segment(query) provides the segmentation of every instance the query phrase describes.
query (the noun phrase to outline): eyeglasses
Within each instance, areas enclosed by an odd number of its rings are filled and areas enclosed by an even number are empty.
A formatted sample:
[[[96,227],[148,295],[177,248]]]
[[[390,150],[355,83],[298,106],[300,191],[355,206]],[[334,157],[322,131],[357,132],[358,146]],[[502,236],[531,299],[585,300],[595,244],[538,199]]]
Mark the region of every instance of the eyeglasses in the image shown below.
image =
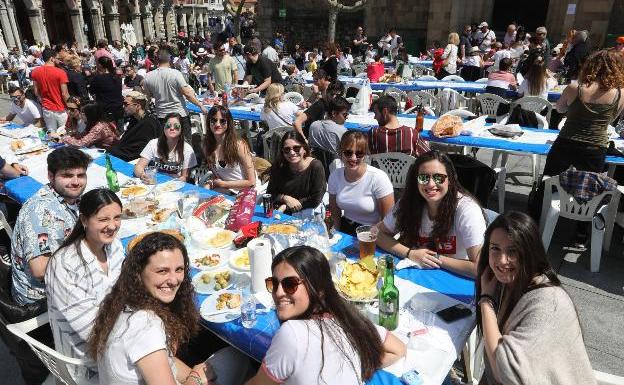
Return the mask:
[[[355,151],[355,152],[351,150],[343,150],[342,153],[345,158],[352,158],[352,157],[355,153],[356,158],[358,159],[362,159],[365,155],[365,153],[360,151]]]
[[[21,96],[22,95],[10,95],[10,100],[15,101],[15,100],[19,100]]]
[[[418,174],[417,179],[418,183],[422,185],[424,185],[428,184],[432,177],[434,179],[433,180],[436,185],[441,185],[447,180],[448,176],[444,174],[436,173],[432,175],[428,174]]]
[[[290,295],[294,294],[297,290],[299,285],[303,283],[303,280],[298,277],[292,276],[283,278],[280,282],[276,277],[269,277],[265,279],[266,290],[274,294],[276,293],[279,286],[281,283],[282,288],[286,294]]]
[[[179,123],[166,123],[164,127],[168,129],[181,130],[181,124]]]
[[[299,153],[302,147],[301,145],[294,145],[296,146],[288,147],[284,147],[283,146],[282,151],[284,154],[288,154],[292,151],[295,153]]]
[[[211,124],[215,124],[220,123],[222,125],[226,125],[227,123],[227,119],[223,119],[211,118],[210,121]]]

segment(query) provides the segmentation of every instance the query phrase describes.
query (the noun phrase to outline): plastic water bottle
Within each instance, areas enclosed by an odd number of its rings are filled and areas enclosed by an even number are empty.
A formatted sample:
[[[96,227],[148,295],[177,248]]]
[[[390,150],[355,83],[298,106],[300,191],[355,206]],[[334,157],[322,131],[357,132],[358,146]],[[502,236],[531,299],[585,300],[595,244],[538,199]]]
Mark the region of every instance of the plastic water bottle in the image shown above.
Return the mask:
[[[243,327],[248,328],[252,328],[256,324],[257,318],[256,305],[256,301],[251,291],[247,289],[242,292],[241,317],[241,322]]]

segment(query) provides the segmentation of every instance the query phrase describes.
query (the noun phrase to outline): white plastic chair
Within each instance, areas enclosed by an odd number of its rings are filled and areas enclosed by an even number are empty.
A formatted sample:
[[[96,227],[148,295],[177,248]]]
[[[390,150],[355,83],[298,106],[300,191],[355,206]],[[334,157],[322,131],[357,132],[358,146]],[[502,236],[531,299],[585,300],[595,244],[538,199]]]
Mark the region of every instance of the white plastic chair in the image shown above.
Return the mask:
[[[423,76],[429,75],[433,75],[433,70],[427,67],[417,64],[413,64],[412,67],[413,73],[413,77],[416,78],[420,78]]]
[[[66,385],[78,385],[81,384],[75,381],[70,373],[74,367],[84,367],[86,361],[79,359],[68,357],[43,344],[27,334],[28,333],[49,322],[47,312],[36,317],[19,323],[6,325],[7,330],[27,343],[33,351],[41,360],[47,368],[57,380],[57,382]]]
[[[415,107],[421,104],[425,107],[429,107],[433,110],[435,114],[439,114],[440,107],[439,100],[429,92],[421,91],[411,91],[407,93],[407,99],[411,99]]]
[[[488,78],[481,78],[475,81],[477,83],[486,83],[488,82]]]
[[[296,92],[292,91],[294,92],[289,92],[284,94],[283,99],[287,101],[289,101],[296,105],[298,105],[302,103],[305,99],[304,98],[300,93]]]
[[[617,190],[605,191],[584,204],[578,202],[561,187],[558,176],[545,178],[545,189],[540,224],[540,230],[542,234],[542,239],[545,249],[548,250],[559,216],[582,222],[592,222],[591,253],[590,268],[591,272],[598,272],[600,268],[600,262],[603,248],[608,254],[618,205],[623,187],[619,186]],[[602,204],[604,197],[610,197],[609,204]]]
[[[367,68],[366,64],[354,64],[352,67],[356,75],[356,76],[362,73],[366,73]]]
[[[465,82],[465,81],[461,76],[455,75],[449,75],[441,79],[442,81],[461,82]]]
[[[596,378],[597,385],[624,385],[624,377],[614,375],[594,370],[595,380]]]
[[[335,158],[328,166],[328,167],[330,174],[335,170],[344,166],[344,165],[341,159],[339,158]]]
[[[461,117],[463,119],[467,118],[476,117],[476,114],[466,109],[460,108],[456,109],[453,109],[448,111],[443,114],[446,115],[452,115]]]
[[[498,122],[505,116],[497,116],[497,112],[500,104],[509,104],[509,102],[503,98],[497,95],[488,93],[483,93],[476,96],[476,98],[478,101],[481,109],[482,115],[488,115],[489,117],[497,119]]]
[[[515,101],[511,104],[511,110],[513,110],[516,105],[520,105],[522,109],[535,112],[537,116],[542,114],[541,113],[546,107],[547,113],[545,116],[546,121],[550,122],[551,115],[553,107],[552,103],[547,100],[537,96],[525,96]]]
[[[438,80],[435,76],[429,75],[424,75],[426,76],[422,76],[417,80],[426,81],[438,81]]]
[[[278,146],[280,142],[272,143],[272,139],[275,134],[279,135],[280,140],[288,132],[295,129],[291,126],[281,126],[269,130],[265,133],[264,133],[262,138],[263,142],[263,149],[264,159],[265,159],[271,162],[275,160],[273,156],[273,152],[272,149],[274,145]]]
[[[439,92],[437,97],[439,102],[440,108],[438,112],[441,116],[442,115],[451,110],[462,108],[466,108],[468,105],[468,99],[457,91],[450,88],[444,88]]]
[[[389,152],[387,153],[383,153],[371,155],[370,164],[384,171],[389,177],[393,185],[393,189],[401,189],[405,188],[406,180],[409,168],[416,159],[415,157],[399,152]]]

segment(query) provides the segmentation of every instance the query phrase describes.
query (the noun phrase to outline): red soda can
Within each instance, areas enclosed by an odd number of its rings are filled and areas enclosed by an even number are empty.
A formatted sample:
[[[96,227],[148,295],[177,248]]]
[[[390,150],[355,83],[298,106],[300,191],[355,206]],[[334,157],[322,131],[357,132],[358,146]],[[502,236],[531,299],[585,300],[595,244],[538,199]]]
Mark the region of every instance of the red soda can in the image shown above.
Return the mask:
[[[272,217],[273,213],[272,195],[267,193],[262,195],[262,202],[263,206],[264,216],[268,218]]]

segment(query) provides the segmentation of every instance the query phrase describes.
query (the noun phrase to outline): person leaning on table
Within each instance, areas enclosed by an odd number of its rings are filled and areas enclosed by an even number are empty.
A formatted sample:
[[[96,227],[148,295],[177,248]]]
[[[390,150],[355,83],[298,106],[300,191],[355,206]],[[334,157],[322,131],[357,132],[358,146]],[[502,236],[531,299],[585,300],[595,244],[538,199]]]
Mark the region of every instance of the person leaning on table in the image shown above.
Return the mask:
[[[485,371],[480,383],[485,385],[504,384],[596,384],[584,343],[582,332],[575,307],[548,261],[537,226],[527,214],[512,211],[498,216],[487,229],[478,264],[478,277],[476,281],[477,321],[479,331],[484,340],[484,349],[486,354]]]
[[[400,200],[378,225],[379,231],[376,245],[395,255],[410,259],[425,269],[442,268],[464,276],[475,277],[479,251],[483,242],[483,234],[486,228],[486,221],[482,209],[477,201],[459,183],[454,166],[447,155],[434,150],[422,155],[413,163],[408,172],[405,190]],[[397,233],[401,236],[396,241],[394,237]]]
[[[12,121],[17,117],[22,121],[24,126],[32,124],[38,127],[43,127],[43,120],[39,106],[31,100],[27,98],[23,90],[19,87],[11,86],[8,91],[11,101],[10,112],[3,117],[0,117],[0,123],[4,123]]]

